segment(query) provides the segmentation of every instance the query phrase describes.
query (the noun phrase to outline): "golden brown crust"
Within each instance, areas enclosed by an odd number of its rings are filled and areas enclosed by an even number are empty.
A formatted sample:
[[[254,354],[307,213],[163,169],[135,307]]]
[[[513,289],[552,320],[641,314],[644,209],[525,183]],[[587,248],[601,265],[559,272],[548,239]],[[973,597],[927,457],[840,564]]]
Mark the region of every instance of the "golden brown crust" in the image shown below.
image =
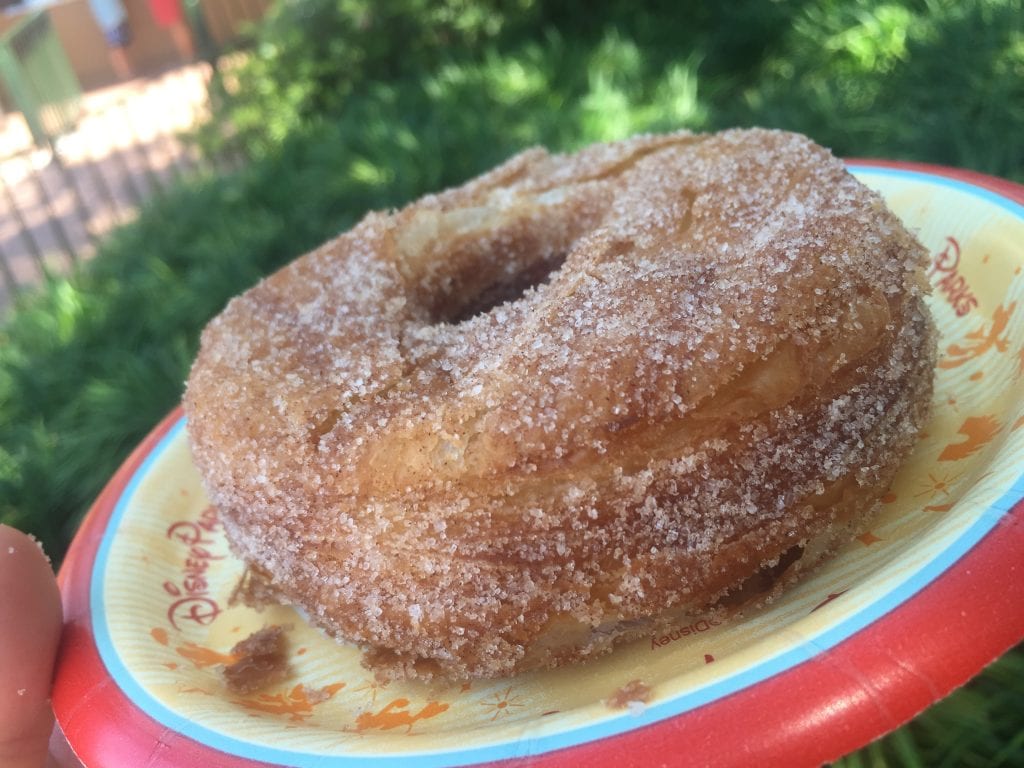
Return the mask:
[[[460,188],[422,199],[397,213],[368,215],[356,228],[287,267],[236,300],[206,329],[185,399],[194,456],[238,555],[268,576],[265,588],[302,607],[326,631],[374,649],[369,656],[386,675],[494,676],[589,657],[668,613],[711,603],[793,552],[806,552],[788,572],[796,572],[843,542],[884,492],[928,412],[935,352],[934,330],[924,305],[923,250],[882,203],[824,150],[796,134],[753,130],[642,137],[558,157],[533,149]],[[512,302],[486,307],[525,284],[537,284]]]

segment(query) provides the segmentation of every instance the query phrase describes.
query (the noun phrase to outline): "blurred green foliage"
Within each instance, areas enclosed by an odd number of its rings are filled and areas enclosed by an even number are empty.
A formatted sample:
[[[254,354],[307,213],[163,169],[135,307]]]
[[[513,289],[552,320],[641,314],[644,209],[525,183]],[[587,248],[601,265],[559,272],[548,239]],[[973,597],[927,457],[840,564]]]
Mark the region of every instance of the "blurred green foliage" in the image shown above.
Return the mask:
[[[280,2],[272,7],[254,37],[252,54],[236,67],[227,67],[213,89],[215,123],[237,139],[253,156],[265,153],[312,118],[332,118],[342,115],[360,92],[375,83],[400,81],[433,70],[445,61],[449,51],[469,51],[499,36],[509,18],[525,18],[531,0],[391,0],[382,3],[371,0],[304,0],[300,2]]]
[[[273,151],[281,141],[322,121],[344,120],[354,105],[391,99],[402,113],[419,115],[419,128],[451,131],[473,124],[466,140],[496,136],[500,151],[536,142],[563,149],[642,131],[685,127],[702,130],[754,124],[800,130],[844,156],[882,156],[963,166],[1024,181],[1024,8],[1019,0],[905,0],[896,3],[871,0],[743,0],[717,4],[692,2],[588,3],[577,0],[467,0],[370,2],[366,0],[307,0],[277,5],[258,32],[253,55],[225,68],[216,90],[215,120],[201,133],[202,144],[213,153],[228,147],[254,158]]]
[[[639,132],[687,128],[702,130],[754,124],[799,130],[844,156],[875,156],[949,164],[1024,181],[1024,11],[1021,0],[817,0],[740,0],[730,3],[551,0],[281,0],[252,32],[250,49],[221,59],[211,93],[214,115],[193,137],[210,157],[228,154],[245,159],[243,170],[224,176],[206,175],[152,201],[137,219],[105,240],[96,259],[69,279],[55,279],[22,300],[0,328],[0,519],[35,533],[59,560],[84,510],[133,445],[178,401],[201,328],[232,294],[356,221],[367,209],[396,206],[425,192],[458,183],[533,143],[564,149]],[[1019,650],[1000,661],[980,681],[885,740],[845,760],[847,765],[1024,765],[1024,662]]]

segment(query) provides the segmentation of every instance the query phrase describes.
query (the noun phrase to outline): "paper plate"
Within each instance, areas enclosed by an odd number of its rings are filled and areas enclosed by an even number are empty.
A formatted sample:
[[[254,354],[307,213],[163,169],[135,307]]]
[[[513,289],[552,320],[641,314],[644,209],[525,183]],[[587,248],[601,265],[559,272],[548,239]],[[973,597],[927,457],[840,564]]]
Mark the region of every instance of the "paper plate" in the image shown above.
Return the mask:
[[[210,508],[190,459],[182,415],[173,412],[138,448],[95,503],[59,574],[68,625],[57,673],[53,709],[72,747],[86,766],[226,766],[277,765],[327,768],[517,764],[536,766],[646,766],[656,764],[817,764],[853,750],[911,718],[1024,637],[1024,367],[1024,188],[976,174],[905,164],[860,161],[850,166],[865,183],[879,190],[932,253],[933,310],[942,334],[934,417],[869,530],[768,608],[726,623],[698,615],[589,664],[502,680],[447,686],[377,684],[359,664],[359,652],[323,637],[288,608],[258,612],[227,604],[242,567],[229,553],[214,509]],[[250,696],[232,695],[219,675],[235,643],[266,624],[286,625],[292,676],[285,682]]]

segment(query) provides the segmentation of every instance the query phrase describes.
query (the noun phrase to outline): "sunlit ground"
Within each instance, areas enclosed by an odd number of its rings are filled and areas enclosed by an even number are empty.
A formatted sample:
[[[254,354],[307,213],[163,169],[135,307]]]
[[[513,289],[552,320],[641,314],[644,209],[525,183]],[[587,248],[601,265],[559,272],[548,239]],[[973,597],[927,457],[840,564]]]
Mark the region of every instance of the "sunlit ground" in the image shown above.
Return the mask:
[[[115,226],[133,219],[140,205],[157,190],[171,184],[198,164],[196,153],[179,139],[207,110],[208,64],[198,64],[175,69],[155,78],[142,78],[83,94],[79,114],[73,130],[61,136],[55,143],[62,169],[49,148],[37,148],[20,113],[5,114],[0,125],[0,170],[6,215],[0,221],[0,250],[12,277],[20,287],[40,282],[42,265],[53,271],[64,271],[72,260],[90,258],[95,251],[95,242]],[[6,280],[0,282],[0,311],[11,292]]]

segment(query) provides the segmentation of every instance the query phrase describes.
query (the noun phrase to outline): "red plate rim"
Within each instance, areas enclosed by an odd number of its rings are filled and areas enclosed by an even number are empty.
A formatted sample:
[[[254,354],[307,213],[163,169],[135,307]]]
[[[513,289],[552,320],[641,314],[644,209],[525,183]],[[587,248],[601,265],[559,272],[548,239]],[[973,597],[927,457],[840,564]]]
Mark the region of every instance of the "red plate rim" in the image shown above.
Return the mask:
[[[538,755],[486,764],[543,768],[582,764],[608,768],[650,765],[652,760],[721,765],[747,765],[755,753],[761,764],[818,765],[855,750],[898,727],[965,682],[1024,637],[1024,501],[1017,501],[988,534],[957,562],[910,599],[829,650],[753,686],[677,716],[621,734]],[[66,623],[55,678],[53,707],[63,731],[83,765],[146,765],[152,768],[213,765],[236,768],[271,765],[224,753],[169,730],[139,709],[110,678],[92,636],[89,589],[93,563],[114,507],[132,476],[161,439],[182,416],[178,406],[142,441],[111,479],[90,510],[65,559],[59,577]],[[975,172],[919,163],[860,159],[847,161],[855,169],[890,168],[963,181],[1024,205],[1024,186]]]

